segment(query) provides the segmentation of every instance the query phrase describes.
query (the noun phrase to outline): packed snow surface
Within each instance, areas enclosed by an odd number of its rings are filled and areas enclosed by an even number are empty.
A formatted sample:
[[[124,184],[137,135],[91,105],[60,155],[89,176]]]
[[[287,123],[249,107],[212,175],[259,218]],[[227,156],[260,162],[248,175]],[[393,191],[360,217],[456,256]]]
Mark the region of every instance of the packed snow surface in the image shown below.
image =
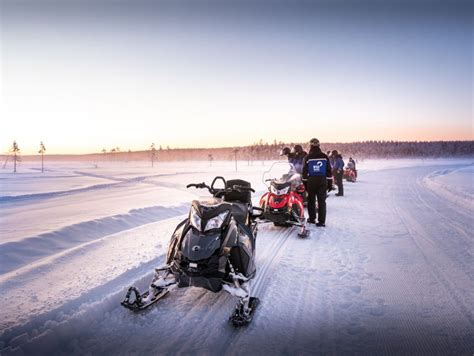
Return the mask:
[[[46,162],[46,171],[41,173],[37,164],[22,163],[17,174],[11,173],[8,167],[0,172],[0,289],[3,303],[0,309],[0,351],[2,355],[47,354],[300,354],[440,354],[472,355],[474,351],[474,160],[420,160],[377,160],[358,162],[359,178],[356,183],[345,183],[345,197],[329,196],[327,225],[325,229],[312,227],[309,239],[299,239],[295,229],[261,225],[257,239],[257,276],[251,283],[252,294],[261,298],[261,303],[251,324],[236,330],[227,321],[237,300],[224,292],[216,294],[198,288],[176,289],[149,310],[136,314],[119,306],[128,286],[148,287],[154,267],[161,266],[173,228],[186,217],[190,201],[207,192],[184,188],[188,183],[209,182],[217,175],[248,180],[257,191],[254,202],[266,191],[261,178],[272,162],[238,162],[238,173],[233,162],[195,162],[159,163],[152,168],[137,162],[62,163]]]

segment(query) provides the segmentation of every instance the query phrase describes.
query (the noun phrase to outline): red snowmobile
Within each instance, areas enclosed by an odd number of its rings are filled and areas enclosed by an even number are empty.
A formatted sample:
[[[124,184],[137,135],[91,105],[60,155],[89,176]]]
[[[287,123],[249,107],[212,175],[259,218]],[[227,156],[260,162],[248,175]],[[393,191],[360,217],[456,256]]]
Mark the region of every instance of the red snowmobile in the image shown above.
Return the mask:
[[[269,170],[263,174],[263,181],[267,186],[269,191],[262,196],[260,200],[260,207],[264,210],[260,218],[269,222],[273,222],[275,226],[284,226],[282,227],[296,226],[300,227],[298,236],[307,238],[308,234],[304,212],[304,203],[305,189],[300,174],[296,173],[293,165],[287,162],[275,162]],[[276,172],[287,172],[282,174]]]
[[[350,182],[356,182],[357,176],[355,170],[354,170],[350,168],[346,168],[344,171],[343,176],[343,178]]]

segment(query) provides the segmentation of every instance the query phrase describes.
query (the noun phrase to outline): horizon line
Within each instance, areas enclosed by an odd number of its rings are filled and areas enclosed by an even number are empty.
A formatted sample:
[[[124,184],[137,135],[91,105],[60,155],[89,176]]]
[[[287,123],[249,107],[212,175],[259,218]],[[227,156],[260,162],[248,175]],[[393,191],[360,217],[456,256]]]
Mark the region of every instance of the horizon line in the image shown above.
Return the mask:
[[[474,143],[474,139],[469,140],[368,140],[344,142],[321,142],[320,145],[343,145],[367,143],[443,143],[466,142],[470,142]],[[226,149],[245,148],[253,146],[272,146],[276,144],[273,142],[263,142],[262,144],[258,143],[244,145],[234,146],[206,147],[177,147],[161,148],[162,151],[185,150],[219,150]],[[102,151],[83,153],[50,153],[52,154],[45,153],[45,155],[52,156],[77,156],[98,155],[102,155],[108,153],[113,153],[115,154],[148,152],[151,150],[149,149],[135,150],[127,149],[129,150],[112,151],[100,152]],[[309,143],[296,142],[277,142],[276,146],[292,145],[296,144],[309,145]],[[23,157],[36,156],[40,153],[32,154],[29,153],[22,155]],[[0,156],[6,156],[12,154],[9,152],[5,153],[1,153]],[[156,151],[160,151],[160,148],[156,148]],[[21,149],[19,154],[21,155]]]

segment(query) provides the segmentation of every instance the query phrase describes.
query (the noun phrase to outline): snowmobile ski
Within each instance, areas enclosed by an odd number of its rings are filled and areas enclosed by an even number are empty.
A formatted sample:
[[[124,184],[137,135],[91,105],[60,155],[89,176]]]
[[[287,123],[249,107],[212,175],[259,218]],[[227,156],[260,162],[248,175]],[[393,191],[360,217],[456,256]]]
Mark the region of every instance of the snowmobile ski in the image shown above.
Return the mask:
[[[250,297],[248,302],[248,306],[246,309],[244,304],[239,302],[236,307],[234,312],[229,319],[235,327],[239,327],[244,326],[251,322],[256,309],[260,301],[257,297]]]
[[[303,226],[298,233],[298,237],[302,238],[306,238],[309,237],[310,233],[310,230],[305,226]]]
[[[149,307],[168,294],[169,290],[168,288],[164,288],[154,287],[156,291],[155,295],[149,300],[147,300],[149,295],[149,290],[141,294],[138,289],[134,287],[130,287],[128,290],[124,300],[121,303],[121,305],[130,310],[135,311],[140,311],[145,309]],[[133,301],[131,303],[130,301],[131,296]]]

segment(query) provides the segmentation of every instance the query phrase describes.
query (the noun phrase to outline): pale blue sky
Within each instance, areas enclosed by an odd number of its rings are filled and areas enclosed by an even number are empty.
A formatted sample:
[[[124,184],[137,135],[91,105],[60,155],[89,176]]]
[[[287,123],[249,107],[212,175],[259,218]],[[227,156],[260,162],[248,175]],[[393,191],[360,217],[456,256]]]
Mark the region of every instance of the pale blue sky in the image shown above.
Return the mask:
[[[224,146],[249,144],[261,138],[267,140],[304,141],[316,135],[321,141],[350,141],[370,139],[429,140],[444,139],[473,139],[472,102],[472,4],[467,1],[239,1],[97,1],[54,1],[16,2],[10,0],[2,2],[2,112],[1,149],[5,150],[14,138],[26,152],[35,152],[40,140],[45,140],[53,152],[90,152],[117,146],[127,149],[144,149],[151,143],[184,147]]]

